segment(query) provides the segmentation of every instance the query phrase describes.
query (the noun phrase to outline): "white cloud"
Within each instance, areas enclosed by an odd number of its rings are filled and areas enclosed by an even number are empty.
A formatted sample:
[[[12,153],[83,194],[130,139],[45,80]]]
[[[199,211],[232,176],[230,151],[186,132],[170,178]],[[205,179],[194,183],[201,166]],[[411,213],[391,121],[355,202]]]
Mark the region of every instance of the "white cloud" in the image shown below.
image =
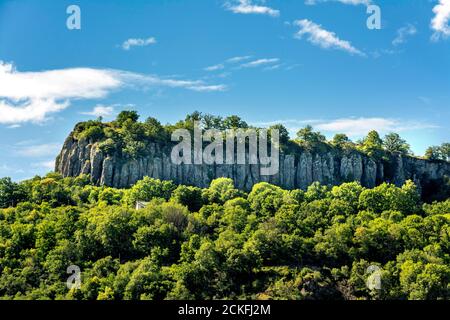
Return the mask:
[[[54,160],[51,160],[47,161],[43,161],[35,163],[32,164],[32,167],[37,168],[41,168],[49,170],[54,170],[55,166],[55,162]]]
[[[344,118],[328,120],[321,119],[305,120],[282,120],[263,123],[255,123],[256,126],[269,126],[277,124],[283,124],[294,137],[299,129],[307,125],[312,125],[317,130],[327,133],[344,133],[353,138],[359,138],[364,136],[372,130],[376,130],[381,134],[385,134],[391,132],[402,132],[438,128],[437,126],[420,121],[403,120],[377,117],[362,117],[358,118]]]
[[[138,85],[144,87],[157,87],[159,86],[173,88],[181,88],[199,92],[206,92],[225,91],[227,88],[227,86],[222,84],[218,85],[207,85],[204,81],[200,80],[183,80],[177,79],[163,78],[153,75],[146,75],[127,72],[120,71],[119,75],[124,82],[124,83],[130,83],[134,85]]]
[[[34,158],[52,156],[56,156],[59,152],[61,148],[61,144],[57,143],[48,143],[46,144],[41,144],[21,146],[17,147],[15,153],[20,156],[26,157],[30,157]]]
[[[139,74],[120,70],[107,69],[77,68],[55,70],[35,72],[20,72],[11,64],[0,61],[0,124],[16,124],[28,122],[40,123],[48,119],[49,115],[59,112],[70,106],[72,100],[87,99],[97,99],[106,97],[110,92],[127,87],[159,87],[180,88],[200,92],[224,91],[228,88],[224,85],[210,85],[200,80],[185,80],[165,78],[154,75]]]
[[[77,68],[35,72],[20,72],[16,70],[12,64],[6,63],[0,61],[0,97],[18,101],[25,99],[36,100],[48,100],[49,98],[56,100],[74,98],[82,98],[87,99],[104,97],[108,91],[121,85],[121,81],[112,70],[106,70],[86,68]]]
[[[268,66],[264,68],[265,71],[269,71],[276,70],[280,69],[283,65],[284,64],[276,64],[274,65]]]
[[[94,107],[92,111],[88,112],[81,112],[81,114],[93,116],[98,117],[106,117],[111,116],[114,112],[114,107],[112,106],[108,106],[98,105]]]
[[[205,71],[210,72],[224,70],[227,64],[235,64],[249,59],[253,56],[237,56],[228,59],[221,63],[215,65],[209,66],[203,69]]]
[[[432,39],[436,41],[440,39],[441,36],[445,38],[450,37],[450,28],[449,24],[450,18],[450,0],[439,0],[439,4],[438,4],[432,9],[435,15],[431,22],[431,27],[434,32]]]
[[[435,128],[437,127],[423,122],[411,121],[407,121],[395,119],[383,118],[366,118],[363,117],[359,118],[346,118],[333,120],[315,124],[314,128],[327,132],[344,133],[351,137],[358,137],[366,135],[370,130],[376,130],[380,133],[384,134],[390,132],[399,132],[419,130],[424,129]]]
[[[195,85],[191,87],[187,87],[191,90],[199,92],[211,92],[224,91],[228,88],[224,85],[207,85],[195,84]]]
[[[222,64],[219,64],[211,66],[205,68],[204,70],[209,72],[214,71],[216,71],[224,69],[225,66]]]
[[[15,168],[10,166],[6,164],[2,164],[1,166],[0,164],[0,172],[4,172],[5,174],[10,175],[12,172],[17,174],[21,174],[25,172],[23,169],[19,168]]]
[[[46,120],[48,115],[63,110],[69,106],[69,101],[60,102],[58,103],[51,99],[31,99],[19,104],[12,104],[6,100],[0,100],[0,124],[15,124],[29,122],[40,123]]]
[[[305,4],[310,5],[314,5],[318,3],[325,2],[339,2],[343,4],[354,5],[365,5],[367,6],[371,4],[373,2],[370,0],[306,0],[305,3]]]
[[[395,39],[393,40],[392,44],[395,46],[397,46],[406,42],[406,38],[409,36],[412,36],[416,34],[417,32],[417,30],[415,26],[411,24],[407,24],[407,25],[397,30],[397,35]]]
[[[277,58],[266,59],[268,58],[262,58],[264,59],[260,59],[249,62],[241,65],[242,68],[252,68],[269,65],[278,63],[281,60]]]
[[[157,43],[156,39],[154,37],[150,37],[150,38],[143,39],[139,38],[131,38],[124,41],[121,48],[127,51],[131,49],[133,46],[142,47],[155,44]]]
[[[245,60],[247,60],[253,57],[251,56],[235,56],[237,57],[233,57],[225,61],[228,63],[236,63],[241,62]]]
[[[252,3],[252,0],[238,0],[233,2],[233,4],[228,1],[225,5],[226,9],[234,13],[241,14],[253,14],[268,15],[273,17],[277,17],[280,15],[280,11],[266,6],[258,5]]]
[[[328,31],[322,28],[322,26],[315,23],[311,21],[306,19],[294,21],[294,25],[295,25],[301,28],[295,35],[296,38],[301,39],[304,35],[308,35],[308,41],[315,45],[319,46],[325,49],[336,49],[345,51],[351,54],[357,54],[355,55],[365,56],[365,53],[352,46],[350,42],[343,40],[339,39],[334,32]]]

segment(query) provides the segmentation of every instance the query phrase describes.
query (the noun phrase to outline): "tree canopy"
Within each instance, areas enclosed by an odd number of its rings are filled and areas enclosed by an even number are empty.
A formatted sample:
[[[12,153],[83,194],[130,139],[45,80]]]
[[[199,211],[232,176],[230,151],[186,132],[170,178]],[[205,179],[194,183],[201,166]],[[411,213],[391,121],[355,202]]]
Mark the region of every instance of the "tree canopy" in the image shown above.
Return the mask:
[[[0,297],[4,299],[75,299],[86,300],[155,299],[437,299],[450,299],[450,200],[426,204],[421,203],[417,187],[409,180],[401,188],[385,183],[370,190],[354,182],[331,187],[314,183],[306,191],[298,190],[289,191],[267,183],[256,184],[248,194],[236,189],[232,180],[227,178],[215,179],[208,188],[175,185],[171,182],[145,178],[129,189],[122,190],[91,185],[87,176],[63,178],[56,173],[19,183],[6,179],[0,179],[0,262]],[[68,266],[77,266],[82,272],[81,288],[66,287]],[[374,268],[380,272],[381,289],[374,289],[366,285],[373,275]],[[149,202],[144,209],[136,210],[134,206],[136,199]]]
[[[187,115],[185,119],[174,124],[161,124],[157,119],[150,117],[143,122],[139,122],[140,115],[135,111],[126,110],[119,113],[113,122],[104,122],[100,119],[78,123],[73,131],[72,136],[77,139],[83,139],[99,143],[99,148],[108,155],[118,155],[125,158],[138,158],[148,152],[149,143],[156,143],[162,146],[172,145],[171,134],[178,129],[186,129],[192,132],[196,122],[201,130],[207,130],[212,129],[225,131],[241,129],[263,129],[257,127],[253,127],[236,115],[224,117],[207,114],[195,111]],[[304,150],[323,152],[334,148],[340,150],[352,150],[356,152],[361,152],[376,159],[387,159],[392,154],[412,155],[410,145],[396,133],[389,133],[382,139],[377,131],[371,131],[362,140],[354,142],[344,133],[336,133],[332,139],[328,141],[326,136],[309,125],[298,130],[296,136],[291,140],[288,129],[281,123],[266,128],[279,130],[281,148],[284,152],[293,153],[298,153]],[[450,143],[444,143],[440,146],[429,147],[424,157],[431,160],[450,160]]]

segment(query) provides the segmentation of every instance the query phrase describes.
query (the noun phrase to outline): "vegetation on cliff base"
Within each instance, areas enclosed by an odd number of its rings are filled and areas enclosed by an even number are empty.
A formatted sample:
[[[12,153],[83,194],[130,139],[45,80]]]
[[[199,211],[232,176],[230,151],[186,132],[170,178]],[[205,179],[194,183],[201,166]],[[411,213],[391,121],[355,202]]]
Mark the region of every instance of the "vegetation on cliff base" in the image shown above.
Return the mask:
[[[450,200],[422,205],[415,185],[409,181],[401,188],[385,183],[369,190],[356,183],[347,183],[331,188],[315,183],[306,190],[287,191],[266,183],[259,183],[247,194],[235,188],[232,179],[218,178],[207,189],[185,186],[176,186],[170,182],[146,178],[127,191],[89,185],[89,177],[63,178],[55,173],[17,184],[5,178],[0,181],[0,224],[0,296],[4,299],[84,299],[88,300],[139,299],[450,299]],[[66,288],[67,268],[76,264],[81,270],[81,289]],[[380,268],[381,290],[368,288],[367,282],[374,267]],[[149,201],[148,207],[139,211],[133,208],[136,200]]]

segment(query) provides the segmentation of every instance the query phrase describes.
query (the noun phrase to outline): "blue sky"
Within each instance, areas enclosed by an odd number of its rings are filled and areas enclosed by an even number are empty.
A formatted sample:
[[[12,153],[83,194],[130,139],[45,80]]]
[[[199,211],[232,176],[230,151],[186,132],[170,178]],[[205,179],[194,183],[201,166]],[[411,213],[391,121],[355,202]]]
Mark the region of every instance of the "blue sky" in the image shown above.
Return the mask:
[[[275,122],[284,123],[292,132],[309,123],[329,137],[338,132],[345,132],[356,140],[373,128],[384,134],[395,130],[410,142],[415,153],[422,155],[427,146],[450,140],[449,120],[450,86],[450,0],[385,0],[235,0],[167,0],[163,1],[87,0],[0,0],[0,172],[0,176],[10,176],[18,180],[49,172],[65,138],[77,122],[102,116],[108,121],[124,108],[138,110],[143,120],[152,115],[164,123],[177,121],[194,110],[220,115],[237,114],[251,124],[266,125]],[[371,30],[366,27],[367,7],[372,3],[381,9],[381,30]],[[68,30],[66,8],[77,4],[81,10],[81,30]]]

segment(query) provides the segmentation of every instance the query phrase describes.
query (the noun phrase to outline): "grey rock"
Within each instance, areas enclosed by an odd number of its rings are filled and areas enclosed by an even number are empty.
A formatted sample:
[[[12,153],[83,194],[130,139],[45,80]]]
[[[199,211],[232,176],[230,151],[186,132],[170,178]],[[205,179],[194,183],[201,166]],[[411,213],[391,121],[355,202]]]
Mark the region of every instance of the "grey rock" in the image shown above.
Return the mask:
[[[236,186],[241,189],[250,190],[254,184],[261,182],[269,182],[287,189],[306,189],[312,182],[317,181],[325,185],[335,185],[345,182],[356,181],[367,187],[373,187],[385,181],[394,183],[399,186],[409,179],[413,180],[420,188],[431,181],[439,179],[446,175],[450,176],[450,163],[442,161],[429,161],[408,156],[393,155],[389,161],[377,161],[356,151],[345,152],[331,151],[320,153],[314,153],[306,151],[296,154],[280,154],[280,168],[278,174],[271,176],[261,176],[260,164],[230,165],[226,164],[216,165],[198,164],[200,165],[188,164],[176,165],[171,162],[169,148],[163,148],[153,143],[149,144],[147,154],[139,159],[122,159],[116,156],[106,156],[98,149],[98,144],[85,140],[78,141],[70,135],[66,140],[61,151],[56,160],[55,170],[65,177],[89,174],[93,183],[121,188],[129,187],[146,176],[157,179],[171,180],[178,184],[192,185],[206,188],[214,178],[225,177],[234,179]]]

